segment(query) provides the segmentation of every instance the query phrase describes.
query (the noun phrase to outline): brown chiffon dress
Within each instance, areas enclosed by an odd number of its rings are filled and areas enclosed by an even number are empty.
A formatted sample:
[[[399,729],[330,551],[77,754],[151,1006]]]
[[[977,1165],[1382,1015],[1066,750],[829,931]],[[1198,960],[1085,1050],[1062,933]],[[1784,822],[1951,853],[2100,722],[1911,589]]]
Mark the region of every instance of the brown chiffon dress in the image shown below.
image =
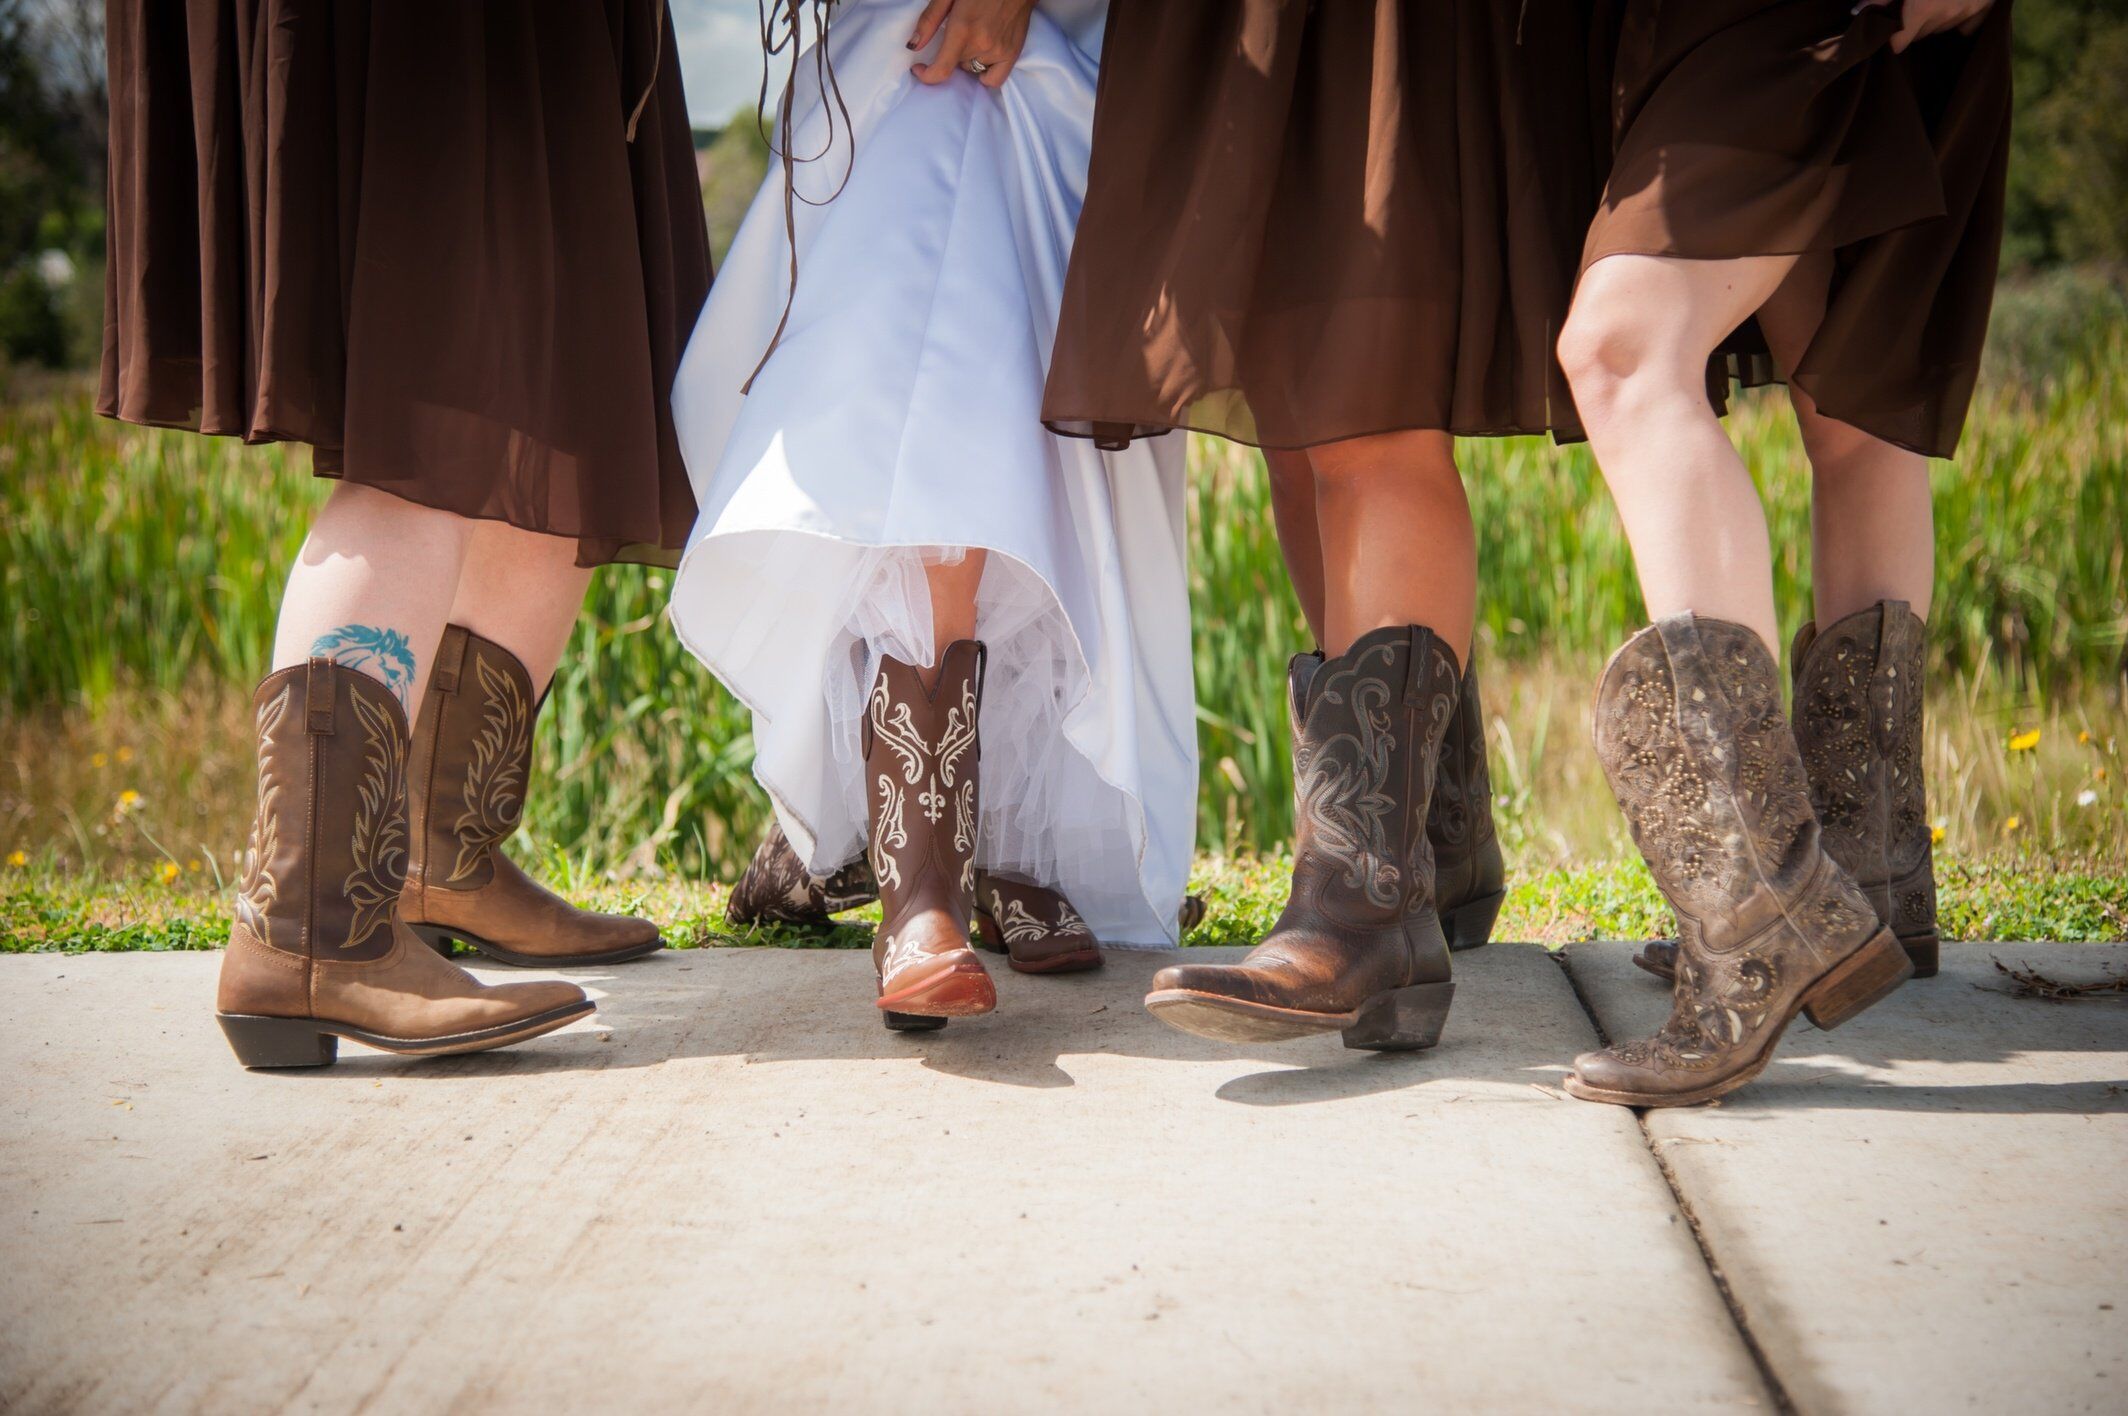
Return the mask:
[[[1901,23],[1897,4],[1853,14],[1846,0],[1620,0],[1615,13],[1614,164],[1583,253],[1583,267],[1621,252],[1707,259],[1831,251],[1834,267],[1826,317],[1790,376],[1826,414],[1908,449],[1946,458],[1955,448],[1975,383],[1994,287],[2002,232],[2010,115],[2010,0],[1997,0],[1974,36],[1934,35],[1895,55],[1888,44]],[[1710,396],[1722,408],[1732,379],[1749,386],[1779,379],[1755,323],[1748,323],[1723,345],[1710,368]]]
[[[662,0],[573,0],[455,6],[371,0],[110,0],[107,24],[111,113],[109,261],[100,412],[126,421],[314,447],[314,471],[457,513],[577,540],[579,563],[674,559],[696,514],[666,401],[675,368],[711,279],[708,243],[671,24]]]
[[[1476,435],[1578,430],[1553,351],[1608,148],[1600,54],[1584,0],[1114,0],[1107,19],[1088,187],[1064,294],[1043,416],[1055,430],[1110,442],[1182,426],[1281,449],[1413,427]]]

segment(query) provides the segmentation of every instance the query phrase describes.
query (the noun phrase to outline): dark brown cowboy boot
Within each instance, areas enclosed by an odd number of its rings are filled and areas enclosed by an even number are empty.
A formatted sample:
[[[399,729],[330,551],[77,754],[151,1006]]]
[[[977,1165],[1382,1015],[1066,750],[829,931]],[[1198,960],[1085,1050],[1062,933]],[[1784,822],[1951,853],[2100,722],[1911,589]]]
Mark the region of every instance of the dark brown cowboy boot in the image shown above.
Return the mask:
[[[1887,601],[1842,619],[1822,634],[1809,622],[1798,632],[1791,651],[1794,728],[1827,852],[1860,884],[1882,922],[1892,927],[1915,965],[1915,978],[1933,977],[1939,969],[1935,886],[1922,761],[1926,625],[1904,602]],[[1648,945],[1634,962],[1667,980],[1674,977],[1675,942],[1664,941]]]
[[[321,658],[269,675],[254,695],[259,800],[218,990],[218,1019],[239,1060],[248,1067],[323,1066],[333,1062],[342,1037],[397,1054],[426,1055],[478,1051],[532,1038],[592,1013],[594,1005],[578,987],[561,981],[485,986],[422,944],[398,916],[409,832],[404,784],[410,744],[404,714],[391,692],[374,678]]]
[[[1077,972],[1101,968],[1103,959],[1097,939],[1067,899],[1058,892],[990,872],[977,873],[974,920],[982,947],[1007,954],[1010,966],[1017,972],[1032,974]]]
[[[1482,707],[1474,661],[1464,671],[1456,710],[1440,747],[1433,793],[1427,815],[1427,831],[1435,862],[1435,906],[1451,951],[1475,948],[1488,942],[1505,897],[1503,856],[1493,821]]]
[[[1640,1106],[1689,1105],[1711,1100],[1741,1087],[1768,1065],[1782,1032],[1799,1011],[1828,1030],[1874,1004],[1912,975],[1912,964],[1862,892],[1824,849],[1801,758],[1781,707],[1778,668],[1768,647],[1747,627],[1688,614],[1663,620],[1631,638],[1608,663],[1597,692],[1594,732],[1597,753],[1636,842],[1679,922],[1677,974],[1670,1017],[1658,1034],[1582,1055],[1565,1086],[1581,1099]]]
[[[1437,1042],[1453,995],[1446,941],[1433,907],[1433,859],[1425,825],[1439,749],[1458,700],[1459,676],[1454,657],[1426,627],[1372,630],[1336,659],[1297,655],[1289,668],[1289,706],[1294,723],[1297,841],[1290,900],[1268,936],[1238,965],[1173,965],[1155,976],[1146,1006],[1165,1022],[1201,1036],[1227,1041],[1265,1041],[1340,1030],[1350,1048],[1417,1049]]]
[[[812,875],[796,854],[780,824],[773,821],[727,903],[726,918],[735,925],[777,924],[816,929],[833,928],[833,914],[871,903],[878,898],[868,862],[861,857],[827,876]]]
[[[644,919],[579,910],[526,876],[500,846],[519,827],[531,770],[533,728],[539,705],[528,673],[515,654],[455,624],[445,631],[416,728],[409,778],[412,848],[401,912],[419,937],[440,948],[455,939],[502,963],[534,968],[609,964],[645,955],[664,947],[658,928]]]
[[[868,793],[870,862],[881,893],[882,919],[872,948],[880,985],[878,1003],[889,1029],[914,1030],[942,1027],[946,1018],[990,1013],[996,1006],[995,986],[968,942],[979,825],[979,719],[984,649],[978,641],[960,640],[946,649],[939,662],[935,688],[927,692],[919,668],[883,656],[863,720],[862,745]]]

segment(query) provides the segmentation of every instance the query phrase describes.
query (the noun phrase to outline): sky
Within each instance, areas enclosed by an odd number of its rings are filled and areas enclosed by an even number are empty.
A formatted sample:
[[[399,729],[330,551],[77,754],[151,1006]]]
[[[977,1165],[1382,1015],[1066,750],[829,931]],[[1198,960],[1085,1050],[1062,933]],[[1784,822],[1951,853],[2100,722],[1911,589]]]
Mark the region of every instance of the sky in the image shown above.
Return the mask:
[[[682,63],[691,121],[697,126],[720,126],[740,109],[752,109],[763,72],[757,0],[670,0]]]

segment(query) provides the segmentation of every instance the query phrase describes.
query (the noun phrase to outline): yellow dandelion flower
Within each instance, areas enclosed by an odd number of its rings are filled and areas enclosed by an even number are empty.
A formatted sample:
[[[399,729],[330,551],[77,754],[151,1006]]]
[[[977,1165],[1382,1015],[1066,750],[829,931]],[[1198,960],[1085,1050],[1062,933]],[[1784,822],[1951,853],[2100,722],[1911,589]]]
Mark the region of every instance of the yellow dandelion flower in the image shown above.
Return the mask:
[[[1945,841],[1946,831],[1942,825],[1935,825],[1930,828],[1930,838],[1932,845],[1940,845]]]
[[[121,791],[118,797],[118,805],[123,810],[128,810],[138,805],[141,800],[140,793],[136,790],[128,788]]]
[[[2023,752],[2032,750],[2041,741],[2041,729],[2034,728],[2012,735],[2007,742],[2008,750],[2012,752]]]
[[[91,755],[90,761],[93,768],[100,769],[107,767],[109,763],[109,756],[103,752],[97,752]]]
[[[17,849],[8,854],[7,863],[10,867],[19,868],[26,866],[28,860],[25,850]]]
[[[135,754],[133,749],[129,746],[122,746],[115,752],[115,760],[121,764],[129,764],[133,759]]]
[[[2080,745],[2088,745],[2091,741],[2091,733],[2088,729],[2079,731],[2077,740]]]
[[[166,885],[173,884],[179,877],[181,872],[176,863],[171,861],[165,861],[160,864],[159,872],[162,883]]]
[[[189,872],[198,873],[203,869],[203,863],[197,858],[189,858],[186,863],[186,868]]]
[[[2001,828],[2002,834],[2006,837],[2020,830],[2023,824],[2021,816],[2013,814],[2004,820]]]

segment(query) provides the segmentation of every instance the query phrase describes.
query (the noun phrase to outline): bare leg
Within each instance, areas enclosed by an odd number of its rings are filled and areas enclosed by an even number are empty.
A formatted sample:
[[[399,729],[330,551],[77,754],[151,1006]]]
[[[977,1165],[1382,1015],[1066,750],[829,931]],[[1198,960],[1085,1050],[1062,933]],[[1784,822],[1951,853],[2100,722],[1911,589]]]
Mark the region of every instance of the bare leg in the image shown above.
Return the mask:
[[[318,655],[369,673],[392,688],[412,719],[417,710],[450,609],[474,523],[455,514],[423,507],[366,486],[345,482],[336,486],[313,526],[289,578],[278,622],[273,666],[277,671]]]
[[[975,638],[977,593],[987,558],[987,552],[969,549],[958,562],[949,564],[933,563],[925,567],[931,603],[933,627],[933,664],[923,674],[927,688],[935,688],[939,664],[945,649],[960,640]]]
[[[1813,587],[1816,622],[1823,627],[1888,599],[1907,602],[1917,616],[1927,618],[1933,589],[1934,535],[1926,459],[1820,413],[1808,394],[1790,382],[1790,394],[1813,471]],[[1822,319],[1831,264],[1829,255],[1804,258],[1759,313],[1759,322],[1778,363],[1791,374]]]
[[[474,523],[449,621],[505,647],[523,663],[537,693],[543,692],[562,655],[581,609],[591,572],[575,564],[576,543],[570,539],[528,532],[499,522]]]
[[[1794,257],[1774,256],[1715,261],[1618,254],[1600,261],[1584,274],[1560,342],[1560,357],[1633,549],[1647,612],[1655,620],[1689,611],[1748,626],[1779,655],[1765,512],[1748,472],[1706,400],[1705,363],[1720,340],[1768,300],[1796,261]]]
[[[1311,448],[1307,454],[1314,470],[1324,589],[1322,644],[1327,654],[1342,654],[1357,638],[1379,627],[1417,624],[1431,628],[1461,661],[1467,661],[1475,613],[1476,547],[1468,501],[1454,461],[1452,438],[1439,431],[1406,431],[1353,439]]]
[[[1273,513],[1280,545],[1290,579],[1312,635],[1320,645],[1325,637],[1324,609],[1325,595],[1323,551],[1317,514],[1315,473],[1308,451],[1265,449],[1263,453],[1268,468]]]

